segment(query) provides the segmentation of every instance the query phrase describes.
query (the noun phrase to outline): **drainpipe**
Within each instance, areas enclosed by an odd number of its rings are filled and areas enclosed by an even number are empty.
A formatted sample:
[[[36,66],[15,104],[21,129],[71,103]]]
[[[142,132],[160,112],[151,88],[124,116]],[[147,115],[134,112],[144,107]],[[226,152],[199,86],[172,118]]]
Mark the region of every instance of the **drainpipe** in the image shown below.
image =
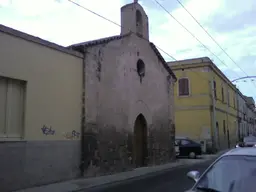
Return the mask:
[[[213,140],[212,138],[213,144],[213,146],[212,144],[214,150],[217,149],[217,137],[216,122],[216,103],[214,91],[214,80],[212,76],[212,80],[210,82],[211,95],[212,103],[212,116],[211,114],[212,120],[212,125],[214,136]]]
[[[86,98],[85,91],[86,79],[85,75],[86,69],[86,49],[85,47],[83,51],[84,53],[83,63],[82,70],[82,105],[81,122],[81,158],[80,173],[82,178],[84,176],[85,164],[85,138],[84,134],[85,132],[86,120],[85,116],[86,116],[85,108],[86,102],[85,104]]]
[[[239,98],[240,100],[239,96],[240,96],[238,91],[237,89],[235,93],[236,95],[236,103],[237,117],[237,124],[238,138],[237,138],[240,142],[240,138],[241,128],[240,129],[241,126],[241,121],[239,120],[240,118],[240,103]]]
[[[170,110],[171,112],[170,108],[171,104],[170,105],[171,99],[170,92],[172,92],[170,83],[171,79],[171,77],[169,74],[167,77],[167,84],[168,100],[168,124],[170,132],[169,135],[170,133],[169,138],[171,139],[170,143],[171,141],[171,146],[169,148],[169,158],[172,159],[173,153],[173,149],[175,145],[173,145],[174,141],[172,141],[171,128],[171,120],[169,119],[171,119],[170,115],[171,117]]]
[[[175,125],[174,127],[175,115],[174,117],[175,113],[174,98],[174,85],[175,81],[174,80],[171,76],[172,75],[168,75],[167,77],[168,89],[168,124],[170,131],[170,135],[172,146],[171,144],[172,149],[170,149],[171,153],[170,154],[171,157],[169,158],[173,159],[176,158],[175,145]]]
[[[227,145],[228,143],[228,148],[230,148],[230,142],[229,139],[230,141],[230,137],[229,133],[230,135],[229,128],[229,113],[228,115],[229,111],[230,99],[230,95],[229,88],[228,84],[226,84],[227,96],[227,100],[226,111],[227,125],[227,138],[228,142]]]

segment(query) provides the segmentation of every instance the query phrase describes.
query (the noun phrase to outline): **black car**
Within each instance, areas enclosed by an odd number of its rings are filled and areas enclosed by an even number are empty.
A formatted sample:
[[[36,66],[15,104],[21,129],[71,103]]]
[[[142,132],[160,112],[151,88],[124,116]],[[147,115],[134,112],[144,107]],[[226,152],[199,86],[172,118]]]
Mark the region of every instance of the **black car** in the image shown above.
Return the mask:
[[[196,157],[202,155],[202,151],[201,146],[200,144],[192,140],[187,137],[176,137],[175,140],[179,147],[179,156],[181,157],[198,158]]]

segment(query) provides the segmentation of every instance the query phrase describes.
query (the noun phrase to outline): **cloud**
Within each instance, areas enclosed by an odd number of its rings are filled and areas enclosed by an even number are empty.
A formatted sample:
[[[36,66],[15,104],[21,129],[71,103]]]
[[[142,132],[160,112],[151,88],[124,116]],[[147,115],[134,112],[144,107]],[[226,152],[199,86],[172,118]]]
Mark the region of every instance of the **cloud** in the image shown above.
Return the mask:
[[[25,32],[65,46],[75,43],[101,37],[120,33],[120,28],[79,7],[65,0],[36,0],[38,1],[30,0],[12,0],[8,5],[3,8],[4,12],[0,11],[0,22],[5,25],[12,27]],[[112,9],[104,9],[109,6],[109,1],[100,1],[100,7],[99,5],[99,1],[88,1],[76,0],[76,2],[90,9],[94,10],[98,13],[106,16],[110,19],[120,24],[120,12],[121,2],[118,0],[112,0],[111,5]]]
[[[169,10],[173,16],[185,26],[192,34],[190,34],[183,28],[170,16],[168,18],[165,23],[161,23],[158,27],[158,31],[162,31],[159,37],[155,32],[154,40],[160,44],[163,49],[172,54],[177,59],[183,59],[204,56],[210,57],[219,68],[231,79],[252,74],[256,72],[256,66],[252,64],[256,62],[256,32],[256,24],[253,19],[256,11],[255,1],[249,0],[245,5],[243,2],[235,0],[231,5],[229,1],[217,0],[206,1],[198,0],[181,1],[186,8],[204,27],[218,43],[228,54],[232,59],[232,61],[191,17],[181,6],[173,10]],[[246,85],[251,88],[243,88],[243,89],[247,95],[253,95],[256,100],[256,86],[249,83]],[[204,43],[203,44],[212,51],[211,52],[207,50],[200,42]],[[191,36],[193,35],[200,41],[199,43],[196,39]],[[166,14],[162,9],[162,15]],[[159,15],[161,10],[159,6]]]
[[[226,3],[229,1],[223,1],[223,9],[221,9],[215,12],[213,16],[209,22],[212,28],[217,31],[222,32],[227,32],[239,30],[243,30],[256,24],[254,19],[256,15],[255,10],[256,2],[253,0],[247,0],[245,4],[244,2],[237,0],[233,0],[232,3]]]
[[[177,1],[169,1],[159,0],[160,3],[201,42],[215,54],[211,53],[184,29],[153,0],[143,0],[139,1],[146,11],[149,18],[150,36],[151,41],[177,59],[183,59],[207,56],[211,58],[220,69],[231,79],[246,75],[239,69],[241,68],[251,75],[256,75],[256,37],[256,25],[254,20],[256,11],[256,0],[247,0],[245,3],[240,0],[233,0],[231,4],[229,0],[180,0],[189,12],[196,18],[238,65],[234,64],[200,27],[180,5]],[[89,12],[65,0],[0,0],[0,23],[59,44],[66,46],[71,44],[90,40],[108,36],[120,34],[120,27],[116,26]],[[76,2],[100,14],[117,23],[120,23],[120,7],[127,3],[131,3],[133,0],[114,0],[110,1],[94,0],[73,0]],[[250,83],[244,84],[238,82],[237,84],[247,88],[243,88],[246,95],[254,95],[256,101],[256,87]],[[161,51],[166,60],[172,60],[172,58]],[[255,89],[254,93],[251,91]]]
[[[194,50],[190,55],[200,56],[204,56],[206,53],[206,49],[201,47],[203,46],[192,36],[196,36],[199,41],[203,43],[207,47],[211,47],[212,43],[208,36],[205,33],[197,24],[191,17],[190,15],[186,13],[184,9],[180,6],[173,10],[169,10],[172,15],[184,26],[191,32],[191,34],[178,23],[172,17],[166,13],[157,5],[158,9],[159,15],[166,15],[166,22],[159,25],[159,31],[162,31],[166,34],[159,37],[155,39],[166,43],[162,43],[165,49],[168,50],[172,53],[179,59],[184,59],[188,57],[188,54],[177,54],[177,50],[183,49],[187,49],[189,48]],[[189,11],[197,18],[200,18],[200,22],[206,22],[206,18],[210,17],[211,13],[212,12],[220,7],[220,1],[212,1],[213,3],[208,2],[200,0],[191,0],[184,4]]]

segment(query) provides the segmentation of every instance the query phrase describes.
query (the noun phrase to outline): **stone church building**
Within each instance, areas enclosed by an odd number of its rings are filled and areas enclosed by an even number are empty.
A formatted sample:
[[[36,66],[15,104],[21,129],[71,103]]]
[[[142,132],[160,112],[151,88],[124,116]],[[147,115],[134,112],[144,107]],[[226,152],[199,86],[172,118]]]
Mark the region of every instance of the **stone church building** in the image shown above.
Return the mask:
[[[83,63],[83,69],[84,77],[83,84],[84,88],[82,129],[84,133],[83,138],[82,163],[82,171],[87,175],[94,175],[117,172],[126,170],[135,166],[137,167],[168,162],[174,157],[173,140],[174,142],[174,125],[173,86],[176,80],[176,77],[163,58],[154,44],[149,41],[149,29],[148,18],[142,6],[136,2],[121,7],[121,34],[119,35],[72,45],[69,48],[85,55]]]

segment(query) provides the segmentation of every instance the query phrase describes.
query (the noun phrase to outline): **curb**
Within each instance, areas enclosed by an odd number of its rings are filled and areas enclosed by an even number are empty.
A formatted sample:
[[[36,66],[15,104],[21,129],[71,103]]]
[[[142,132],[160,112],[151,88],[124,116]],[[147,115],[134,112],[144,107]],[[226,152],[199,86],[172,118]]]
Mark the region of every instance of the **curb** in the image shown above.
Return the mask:
[[[138,181],[136,180],[144,179],[157,176],[158,175],[165,173],[169,171],[183,167],[185,167],[201,163],[205,163],[206,162],[211,161],[219,156],[220,155],[215,155],[210,158],[204,159],[200,159],[194,160],[196,161],[192,163],[190,162],[182,163],[176,166],[174,166],[172,167],[154,171],[143,174],[122,179],[119,179],[111,181],[107,181],[100,184],[94,184],[88,185],[72,191],[73,192],[81,192],[85,190],[95,189],[100,188],[107,186],[112,186],[124,183],[125,182]]]
[[[171,170],[179,168],[193,165],[207,162],[216,159],[221,155],[227,151],[224,151],[213,155],[206,156],[206,157],[202,159],[196,159],[191,161],[187,161],[180,158],[176,165],[171,163],[168,168],[168,164],[158,165],[160,166],[145,167],[137,169],[137,173],[133,174],[136,170],[128,171],[128,174],[119,173],[112,175],[98,177],[98,183],[97,181],[97,177],[91,178],[91,182],[88,178],[83,178],[57,183],[30,188],[18,190],[14,192],[46,192],[50,191],[59,192],[80,192],[88,190],[99,189],[105,186],[111,186],[116,185],[127,182],[153,177],[158,175],[163,174]],[[103,180],[102,177],[106,177]],[[147,170],[145,169],[150,168]]]

